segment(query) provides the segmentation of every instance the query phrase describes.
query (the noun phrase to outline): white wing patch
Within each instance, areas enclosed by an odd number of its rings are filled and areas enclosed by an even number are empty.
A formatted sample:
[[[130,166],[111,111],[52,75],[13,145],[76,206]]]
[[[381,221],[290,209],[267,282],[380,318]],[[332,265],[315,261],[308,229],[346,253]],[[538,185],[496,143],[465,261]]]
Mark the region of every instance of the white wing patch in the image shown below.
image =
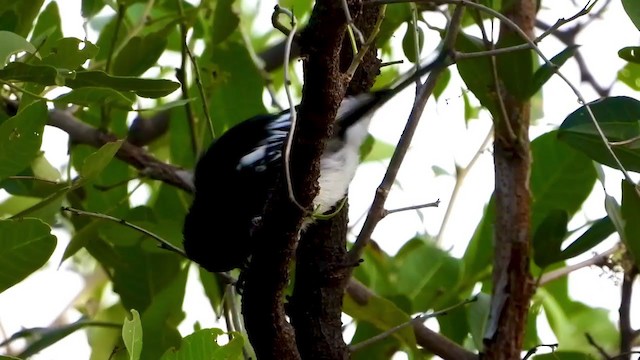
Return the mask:
[[[250,168],[257,172],[262,172],[266,170],[268,164],[281,159],[282,155],[282,148],[291,125],[289,113],[285,113],[268,124],[267,128],[268,136],[263,140],[249,153],[241,158],[235,170],[241,170]]]

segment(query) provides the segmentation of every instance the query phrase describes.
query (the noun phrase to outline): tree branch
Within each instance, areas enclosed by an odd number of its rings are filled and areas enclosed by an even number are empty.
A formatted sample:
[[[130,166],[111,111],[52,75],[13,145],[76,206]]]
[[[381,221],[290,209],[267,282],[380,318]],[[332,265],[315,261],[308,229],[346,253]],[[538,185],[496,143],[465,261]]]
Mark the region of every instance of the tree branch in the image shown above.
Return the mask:
[[[299,122],[295,130],[290,167],[293,192],[298,203],[305,209],[309,209],[317,193],[317,181],[319,174],[319,160],[330,132],[331,126],[346,90],[346,82],[340,71],[339,56],[346,27],[344,13],[339,3],[332,1],[318,1],[315,6],[308,25],[300,39],[302,51],[305,55],[303,96],[299,111],[299,118],[305,120]],[[245,284],[242,308],[249,337],[259,359],[300,359],[292,328],[286,320],[283,303],[283,296],[289,277],[289,264],[292,257],[304,213],[302,209],[290,202],[285,185],[285,179],[281,175],[274,186],[277,190],[267,203],[261,225],[257,227],[254,238],[256,244],[249,267],[245,272]]]
[[[633,345],[633,341],[635,336],[635,332],[631,325],[631,301],[634,282],[639,272],[635,265],[632,265],[631,268],[625,271],[621,291],[621,297],[619,309],[620,347],[620,355],[626,354],[628,355],[618,358],[625,359],[631,359],[631,352]]]

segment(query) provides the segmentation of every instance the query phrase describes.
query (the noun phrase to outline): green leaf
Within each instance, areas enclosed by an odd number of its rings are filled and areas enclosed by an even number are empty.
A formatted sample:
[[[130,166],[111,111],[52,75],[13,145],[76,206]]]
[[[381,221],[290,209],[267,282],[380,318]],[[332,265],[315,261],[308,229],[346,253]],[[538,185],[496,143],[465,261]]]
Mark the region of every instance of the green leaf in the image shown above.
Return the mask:
[[[622,4],[624,9],[631,20],[638,30],[640,30],[640,5],[637,1],[633,0],[622,0]]]
[[[622,197],[621,214],[624,221],[624,234],[625,245],[631,254],[637,266],[640,264],[640,221],[637,220],[640,213],[640,196],[637,187],[624,180],[622,182]]]
[[[129,360],[139,360],[143,346],[143,331],[139,313],[135,309],[131,309],[131,314],[132,316],[131,320],[125,317],[122,329],[122,338],[129,355]]]
[[[2,14],[0,17],[0,29],[11,31],[21,36],[26,37],[31,30],[35,19],[40,11],[45,0],[23,0],[19,1],[9,0],[0,0],[0,11]],[[6,23],[10,23],[11,26],[5,26]]]
[[[157,61],[164,51],[167,45],[167,36],[162,32],[158,32],[147,35],[143,37],[139,36],[132,37],[115,58],[112,65],[111,70],[114,75],[131,76],[140,76],[151,67],[157,64]]]
[[[493,77],[493,72],[490,58],[486,57],[479,57],[477,58],[461,60],[456,63],[459,72],[468,89],[472,92],[484,107],[488,109],[495,118],[499,118],[502,116],[499,110]],[[465,52],[475,52],[485,50],[481,39],[466,34],[461,32],[456,41],[456,49]]]
[[[53,43],[50,48],[50,53],[42,53],[44,57],[41,62],[45,65],[49,65],[58,68],[73,70],[80,68],[86,61],[95,57],[98,52],[97,46],[88,41],[84,41],[79,39],[70,37],[71,38],[62,38]]]
[[[179,83],[164,79],[146,79],[133,77],[111,76],[101,71],[79,71],[75,72],[46,65],[34,65],[23,63],[9,63],[6,68],[0,70],[0,79],[8,81],[20,81],[31,82],[46,86],[57,85],[65,85],[73,89],[92,87],[97,87],[110,88],[117,91],[130,91],[135,92],[138,96],[150,98],[157,98],[162,97],[171,93],[180,87]]]
[[[235,31],[239,24],[240,19],[234,8],[235,0],[218,0],[216,4],[211,30],[212,31],[211,40],[213,45],[217,45],[225,40]]]
[[[472,105],[468,95],[467,92],[463,88],[462,93],[462,94],[464,102],[464,113],[465,125],[469,126],[468,125],[468,124],[470,120],[478,118],[480,109],[479,108]]]
[[[25,108],[16,115],[5,121],[0,126],[0,179],[16,174],[28,167],[33,160],[38,156],[41,144],[44,127],[48,120],[48,116],[46,107],[44,103],[40,101],[32,104]]]
[[[180,87],[180,83],[164,79],[146,79],[133,77],[115,76],[111,76],[101,71],[83,71],[77,72],[74,79],[68,79],[66,85],[72,88],[91,87],[105,87],[120,91],[133,91],[139,96],[147,98],[157,98],[165,96],[171,93]]]
[[[80,171],[81,176],[86,180],[90,181],[99,175],[105,168],[113,158],[123,143],[122,139],[117,141],[108,143],[104,145],[94,153],[87,157]]]
[[[640,64],[632,63],[627,63],[623,68],[618,71],[617,77],[620,81],[636,91],[640,91]]]
[[[623,59],[629,62],[636,63],[640,63],[640,47],[636,46],[632,46],[634,47],[625,47],[619,50],[618,52],[618,56]]]
[[[467,314],[467,320],[472,338],[477,349],[483,349],[484,345],[483,343],[486,324],[488,320],[490,307],[491,297],[489,294],[480,292],[476,297],[476,300],[468,305]]]
[[[402,47],[405,55],[410,62],[415,63],[420,62],[420,54],[423,48],[424,44],[424,32],[421,28],[416,25],[412,21],[407,22],[407,27],[402,43]],[[417,43],[417,50],[416,47],[416,41]],[[418,36],[416,37],[416,32]]]
[[[615,228],[611,220],[607,215],[592,224],[587,231],[586,231],[566,248],[566,249],[562,251],[558,260],[565,260],[579,255],[589,250],[603,241],[615,231]]]
[[[36,48],[29,42],[24,38],[12,32],[6,31],[0,31],[0,69],[3,69],[8,62],[11,55],[21,52],[25,51],[33,54],[36,52]]]
[[[146,359],[159,359],[165,353],[167,349],[176,348],[180,345],[181,337],[177,327],[184,318],[184,314],[182,308],[189,266],[185,266],[162,291],[155,295],[148,309],[143,312],[142,319],[142,323],[145,330],[143,337],[143,341],[145,345],[142,352],[141,358]]]
[[[393,154],[395,150],[395,146],[391,144],[386,143],[378,139],[372,138],[373,140],[370,150],[361,162],[370,162],[381,161],[389,159]]]
[[[433,94],[437,101],[441,95],[444,91],[449,83],[451,78],[451,72],[448,67],[444,69],[444,70],[438,78],[435,87],[433,91]]]
[[[133,92],[121,92],[109,88],[91,87],[85,87],[83,88],[73,90],[54,99],[54,104],[64,106],[68,104],[76,104],[89,107],[90,106],[107,106],[129,110],[137,98]]]
[[[545,217],[535,231],[532,242],[534,254],[534,261],[539,267],[544,268],[558,261],[560,256],[562,243],[567,233],[568,215],[566,211],[562,210],[552,210]]]
[[[0,220],[0,263],[0,293],[21,281],[46,263],[55,248],[57,240],[55,236],[50,234],[50,227],[38,219],[30,219],[12,220]]]
[[[532,49],[509,52],[496,57],[496,68],[498,73],[498,77],[505,87],[508,93],[517,98],[523,100],[529,99],[536,91],[533,91],[534,63],[534,54]],[[513,32],[507,32],[506,35],[501,35],[497,45],[498,48],[520,45],[526,42],[517,34]]]
[[[411,317],[400,309],[392,302],[373,293],[365,303],[359,303],[349,295],[345,296],[343,311],[350,316],[359,321],[365,321],[370,323],[380,330],[384,331],[411,320]],[[409,326],[393,334],[393,336],[410,348],[415,348],[416,343],[414,334]]]
[[[63,37],[59,10],[57,2],[50,2],[43,11],[39,15],[29,43],[33,44],[40,54],[49,54],[51,46],[54,42]]]
[[[555,73],[554,67],[558,68],[562,66],[568,60],[575,55],[579,46],[577,45],[569,46],[556,55],[549,61],[556,66],[553,67],[546,63],[545,63],[534,73],[530,90],[526,94],[530,97],[539,91],[542,87]]]
[[[243,359],[243,352],[244,339],[240,333],[233,333],[233,337],[231,341],[222,346],[217,343],[217,338],[225,333],[221,329],[214,328],[198,330],[182,339],[179,350],[170,349],[162,356],[161,360],[180,360],[203,359],[229,359],[227,360]]]
[[[212,273],[207,271],[200,267],[198,267],[199,274],[200,280],[204,289],[206,296],[214,312],[217,316],[221,316],[222,309],[221,305],[223,298],[225,289],[225,285],[218,280],[217,276]]]
[[[533,161],[531,170],[530,185],[533,197],[532,218],[532,229],[534,234],[537,230],[538,226],[550,212],[558,210],[566,211],[570,217],[575,213],[590,194],[596,179],[596,172],[592,162],[584,155],[561,142],[557,138],[557,132],[553,131],[536,138],[531,144],[531,148]]]
[[[614,152],[627,170],[640,171],[640,128],[639,124],[640,116],[640,102],[632,98],[621,96],[619,97],[609,97],[588,104],[602,130],[610,142],[620,142],[611,146]],[[582,106],[567,117],[561,125],[558,135],[560,139],[588,156],[592,159],[603,164],[615,168],[619,168],[606,148],[584,106]]]
[[[81,11],[82,17],[86,18],[90,18],[99,13],[101,9],[106,5],[105,0],[82,0]]]
[[[252,116],[266,112],[262,98],[264,87],[264,82],[255,66],[243,42],[230,39],[216,46],[208,47],[200,58],[200,69],[203,76],[202,81],[210,97],[209,104],[216,134],[221,134],[234,125]]]

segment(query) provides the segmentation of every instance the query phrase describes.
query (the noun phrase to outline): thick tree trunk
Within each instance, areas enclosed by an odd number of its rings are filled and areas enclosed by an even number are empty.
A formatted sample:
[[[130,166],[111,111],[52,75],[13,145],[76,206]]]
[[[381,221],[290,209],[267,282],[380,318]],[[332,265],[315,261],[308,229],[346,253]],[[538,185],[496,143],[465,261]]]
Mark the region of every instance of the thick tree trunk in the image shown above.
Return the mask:
[[[496,211],[495,234],[495,252],[493,274],[493,292],[490,323],[485,340],[485,354],[487,359],[519,359],[523,343],[530,300],[533,290],[533,281],[529,270],[530,256],[530,222],[531,200],[529,188],[529,180],[531,159],[528,132],[530,116],[530,104],[528,100],[521,100],[501,89],[502,85],[498,84],[498,89],[501,93],[507,119],[496,117],[494,137],[495,189]],[[522,29],[528,36],[532,38],[536,11],[536,0],[517,0],[503,13]],[[500,30],[500,38],[517,36],[511,27],[502,23]]]

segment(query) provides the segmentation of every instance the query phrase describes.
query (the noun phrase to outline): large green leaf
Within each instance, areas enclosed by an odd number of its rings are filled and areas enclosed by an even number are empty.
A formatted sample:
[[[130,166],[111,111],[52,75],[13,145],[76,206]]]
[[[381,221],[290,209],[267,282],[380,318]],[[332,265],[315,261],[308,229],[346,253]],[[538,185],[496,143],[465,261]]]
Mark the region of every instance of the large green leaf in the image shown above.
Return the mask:
[[[640,264],[640,221],[637,220],[640,215],[640,197],[638,189],[635,185],[623,180],[622,183],[622,195],[621,214],[624,221],[624,238],[626,247],[631,254],[637,266]]]
[[[551,210],[565,210],[570,217],[578,210],[591,191],[596,179],[596,171],[591,161],[581,153],[557,140],[557,132],[553,131],[536,138],[532,143],[531,148],[533,161],[531,170],[530,185],[533,198],[532,228],[535,232],[539,224]]]
[[[112,74],[126,76],[138,76],[142,74],[151,67],[157,64],[157,61],[164,51],[167,45],[167,36],[164,32],[153,33],[142,37],[138,36],[132,37],[129,41],[114,59],[111,69]]]
[[[638,142],[640,135],[640,102],[630,97],[621,96],[605,98],[588,104],[601,128],[609,142],[618,142],[612,146],[614,152],[627,170],[640,171],[640,146]],[[584,105],[567,117],[563,122],[557,136],[563,141],[582,152],[594,160],[610,167],[619,168],[605,146]]]
[[[0,220],[0,293],[16,284],[45,264],[55,249],[56,243],[56,237],[50,233],[50,227],[38,219],[29,219],[11,220]]]
[[[52,44],[63,37],[59,10],[57,2],[50,2],[38,17],[37,21],[30,39],[30,41],[37,49],[40,54],[49,54]]]
[[[5,121],[0,126],[0,179],[16,174],[28,167],[33,160],[37,157],[40,149],[44,127],[48,119],[47,109],[43,102],[38,102],[30,105],[16,115]]]
[[[6,31],[0,31],[0,69],[4,68],[8,61],[10,56],[16,53],[25,51],[31,53],[35,53],[36,49],[33,45],[24,38],[12,32]]]
[[[204,84],[210,97],[209,107],[217,135],[221,134],[234,125],[250,117],[266,112],[262,98],[264,87],[264,82],[256,68],[244,44],[232,37],[226,41],[216,46],[209,47],[200,58],[201,70]],[[201,106],[195,106],[197,110]]]
[[[158,359],[170,348],[176,348],[180,346],[181,336],[177,328],[184,318],[182,307],[189,267],[185,266],[183,269],[179,270],[170,283],[161,291],[154,296],[149,308],[145,310],[142,316],[142,323],[145,330],[143,336],[143,341],[145,345],[142,351],[141,359]]]
[[[65,106],[68,104],[75,104],[89,107],[90,106],[107,106],[129,110],[130,110],[133,104],[136,100],[136,95],[132,92],[121,92],[109,88],[91,87],[85,87],[73,90],[54,99],[54,103],[58,105]]]
[[[231,341],[222,346],[217,343],[217,338],[224,334],[222,330],[215,328],[198,330],[182,339],[179,349],[170,349],[162,356],[161,360],[180,360],[203,359],[216,359],[235,360],[243,359],[243,348],[244,340],[241,334],[235,332]]]

